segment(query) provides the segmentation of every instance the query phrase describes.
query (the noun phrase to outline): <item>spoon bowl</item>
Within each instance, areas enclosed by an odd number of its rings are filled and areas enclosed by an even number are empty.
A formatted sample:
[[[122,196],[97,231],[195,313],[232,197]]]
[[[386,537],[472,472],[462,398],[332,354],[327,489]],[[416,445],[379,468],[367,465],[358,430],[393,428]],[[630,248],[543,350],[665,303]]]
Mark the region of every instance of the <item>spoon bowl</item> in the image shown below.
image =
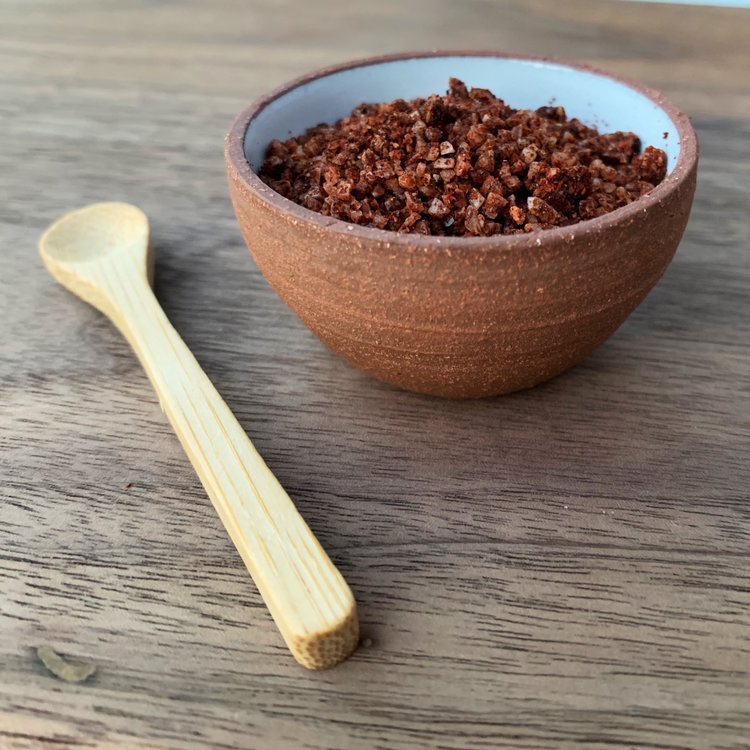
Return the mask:
[[[141,210],[132,204],[116,202],[105,202],[91,205],[67,214],[51,225],[39,241],[44,259],[60,264],[83,263],[99,260],[106,255],[125,252],[137,259],[142,259],[145,267],[149,237],[149,226],[147,217]]]
[[[107,296],[102,294],[105,285],[101,269],[109,269],[110,273],[117,274],[123,270],[139,272],[151,284],[153,280],[153,257],[150,251],[150,236],[148,219],[142,211],[132,204],[117,202],[105,202],[90,205],[66,214],[51,225],[39,240],[40,254],[49,272],[61,284],[111,318],[116,317]]]

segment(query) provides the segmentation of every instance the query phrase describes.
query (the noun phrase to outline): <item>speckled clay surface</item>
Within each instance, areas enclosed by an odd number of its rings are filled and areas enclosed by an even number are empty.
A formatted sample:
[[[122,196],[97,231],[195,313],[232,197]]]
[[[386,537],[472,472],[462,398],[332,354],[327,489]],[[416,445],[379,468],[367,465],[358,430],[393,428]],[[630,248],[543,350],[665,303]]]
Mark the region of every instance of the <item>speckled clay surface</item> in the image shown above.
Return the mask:
[[[279,196],[259,179],[245,158],[244,139],[249,124],[267,104],[291,89],[334,71],[399,58],[389,57],[320,71],[266,95],[240,114],[226,139],[226,159],[232,200],[245,241],[268,282],[302,320],[328,346],[356,366],[381,379],[407,389],[447,397],[477,397],[501,394],[536,385],[575,365],[616,330],[664,273],[682,236],[692,204],[697,168],[697,142],[688,118],[656,92],[612,77],[654,101],[670,117],[680,141],[679,154],[665,181],[640,200],[600,218],[529,235],[482,238],[444,238],[402,234],[365,228],[318,215]],[[591,68],[562,63],[591,73]],[[442,53],[480,56],[484,53]]]

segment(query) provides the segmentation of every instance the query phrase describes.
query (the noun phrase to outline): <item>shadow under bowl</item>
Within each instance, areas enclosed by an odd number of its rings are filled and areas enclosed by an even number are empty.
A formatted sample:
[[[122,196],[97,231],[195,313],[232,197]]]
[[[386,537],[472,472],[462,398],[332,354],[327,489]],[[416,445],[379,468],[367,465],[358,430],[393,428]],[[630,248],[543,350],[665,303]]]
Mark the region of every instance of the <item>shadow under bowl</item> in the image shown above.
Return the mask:
[[[237,117],[226,139],[226,161],[232,201],[245,240],[256,263],[274,290],[321,340],[350,363],[384,381],[409,390],[446,397],[478,397],[496,395],[534,386],[577,364],[621,325],[664,273],[680,241],[691,210],[699,150],[689,119],[657,92],[583,65],[494,53],[410,53],[349,63],[306,75],[256,100]],[[451,75],[471,86],[487,88],[514,107],[532,109],[554,102],[564,106],[568,114],[604,131],[634,131],[644,144],[664,148],[668,157],[668,175],[651,193],[604,216],[569,226],[525,235],[459,238],[405,234],[358,226],[312,212],[272,191],[257,175],[270,140],[298,135],[319,122],[334,122],[362,102],[383,102],[444,91]]]

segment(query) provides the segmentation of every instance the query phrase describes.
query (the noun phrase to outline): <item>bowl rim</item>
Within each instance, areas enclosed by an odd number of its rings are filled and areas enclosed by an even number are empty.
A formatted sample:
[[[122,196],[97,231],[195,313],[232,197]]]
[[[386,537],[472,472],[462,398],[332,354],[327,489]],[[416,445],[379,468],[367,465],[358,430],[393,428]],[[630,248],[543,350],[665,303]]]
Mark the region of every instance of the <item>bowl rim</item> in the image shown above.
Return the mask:
[[[323,67],[297,77],[257,97],[236,116],[225,139],[225,159],[228,171],[236,177],[248,192],[268,208],[292,217],[294,221],[316,229],[366,241],[413,248],[438,250],[442,249],[513,250],[560,239],[568,241],[602,231],[645,212],[649,207],[659,203],[688,180],[697,163],[699,151],[697,137],[688,116],[657,90],[585,63],[574,62],[564,58],[519,54],[494,50],[430,50],[405,52],[361,58]],[[245,155],[244,144],[246,133],[253,119],[274,100],[294,89],[337,72],[395,61],[434,57],[491,57],[532,61],[568,67],[608,78],[635,90],[652,101],[666,113],[676,126],[680,149],[676,164],[661,183],[650,192],[629,204],[601,216],[581,221],[575,224],[522,234],[462,237],[427,235],[368,227],[318,213],[300,205],[278,193],[265,183],[251,167]]]

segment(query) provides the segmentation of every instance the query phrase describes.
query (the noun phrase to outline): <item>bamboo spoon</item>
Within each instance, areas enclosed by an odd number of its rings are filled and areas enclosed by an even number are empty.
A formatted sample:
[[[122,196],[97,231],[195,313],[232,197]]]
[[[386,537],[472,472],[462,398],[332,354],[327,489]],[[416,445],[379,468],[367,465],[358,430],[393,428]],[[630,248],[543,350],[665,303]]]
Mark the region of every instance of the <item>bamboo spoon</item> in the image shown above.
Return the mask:
[[[47,269],[66,288],[104,313],[128,340],[149,377],[172,426],[296,660],[309,669],[326,669],[349,657],[359,640],[356,607],[351,591],[200,366],[168,320],[151,289],[153,262],[149,246],[149,225],[144,212],[126,203],[99,203],[64,215],[43,234],[38,245]]]

